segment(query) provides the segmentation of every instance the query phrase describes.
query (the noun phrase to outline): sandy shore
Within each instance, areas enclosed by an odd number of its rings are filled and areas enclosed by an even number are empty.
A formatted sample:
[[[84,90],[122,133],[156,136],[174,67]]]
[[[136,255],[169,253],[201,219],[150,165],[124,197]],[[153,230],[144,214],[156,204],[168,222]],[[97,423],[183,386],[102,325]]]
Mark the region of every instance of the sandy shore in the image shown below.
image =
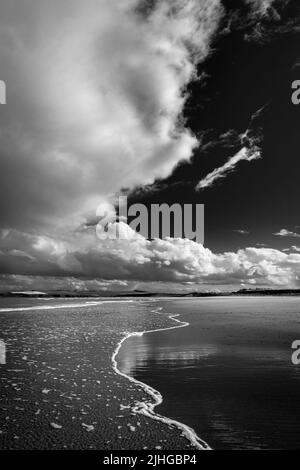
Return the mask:
[[[7,344],[7,364],[0,367],[0,449],[129,449],[195,449],[196,442],[192,443],[188,436],[185,428],[177,427],[176,423],[157,421],[147,414],[136,413],[137,406],[144,402],[149,403],[149,391],[119,374],[114,362],[116,349],[127,333],[174,327],[174,320],[153,311],[160,302],[129,301],[105,303],[84,308],[70,308],[0,313],[1,337]]]

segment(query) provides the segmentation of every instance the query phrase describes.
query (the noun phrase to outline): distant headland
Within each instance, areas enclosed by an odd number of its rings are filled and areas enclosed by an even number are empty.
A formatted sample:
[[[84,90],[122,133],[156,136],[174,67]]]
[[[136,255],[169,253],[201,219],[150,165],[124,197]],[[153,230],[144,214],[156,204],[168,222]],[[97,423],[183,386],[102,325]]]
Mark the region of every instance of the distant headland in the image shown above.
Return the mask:
[[[93,290],[85,291],[78,291],[56,290],[46,292],[36,291],[24,291],[2,292],[0,293],[0,297],[15,297],[38,298],[84,298],[107,297],[184,297],[205,297],[228,296],[295,296],[300,295],[300,289],[263,289],[259,288],[255,289],[248,289],[244,288],[236,291],[226,291],[222,292],[218,291],[210,291],[200,292],[196,291],[187,293],[161,292],[153,292],[141,290],[136,290],[124,292],[105,292]]]

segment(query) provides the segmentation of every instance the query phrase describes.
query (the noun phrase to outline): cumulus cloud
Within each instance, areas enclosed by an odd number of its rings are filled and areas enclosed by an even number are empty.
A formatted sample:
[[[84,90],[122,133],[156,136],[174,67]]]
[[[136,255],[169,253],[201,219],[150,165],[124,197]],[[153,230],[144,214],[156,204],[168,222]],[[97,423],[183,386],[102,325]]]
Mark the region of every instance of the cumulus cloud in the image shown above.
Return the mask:
[[[196,138],[182,120],[182,113],[187,96],[186,85],[196,77],[196,65],[206,57],[223,12],[220,0],[160,0],[144,15],[137,9],[141,2],[137,0],[63,0],[59,2],[44,0],[7,0],[1,3],[0,34],[0,57],[2,78],[7,84],[7,106],[1,109],[0,157],[0,214],[3,225],[20,227],[48,224],[50,218],[56,223],[88,210],[95,210],[99,201],[123,187],[152,182],[156,176],[166,177],[180,160],[189,159],[198,143]]]
[[[288,255],[276,250],[250,248],[236,252],[216,254],[193,241],[181,239],[147,240],[133,233],[130,241],[101,241],[96,238],[92,216],[86,224],[86,213],[95,215],[97,206],[123,187],[151,183],[155,178],[168,176],[179,161],[189,159],[199,142],[183,120],[183,110],[188,97],[187,86],[196,76],[196,67],[207,57],[224,12],[221,0],[162,0],[148,3],[149,8],[140,7],[146,3],[136,0],[62,0],[56,3],[45,0],[3,0],[1,4],[0,31],[0,49],[1,75],[7,86],[7,104],[0,110],[0,214],[2,231],[0,238],[0,259],[2,279],[29,288],[39,277],[42,290],[51,280],[58,286],[118,288],[138,281],[176,283],[237,283],[298,284],[298,254]],[[251,127],[239,137],[241,148],[224,166],[215,170],[198,184],[198,189],[210,186],[233,170],[241,160],[250,161],[260,157],[260,133],[253,132]],[[119,230],[129,230],[122,221],[118,223]]]
[[[78,285],[84,286],[86,281],[93,285],[97,285],[97,280],[132,283],[137,281],[147,283],[158,282],[184,284],[188,283],[216,285],[229,284],[235,286],[246,284],[260,286],[284,286],[295,287],[300,285],[300,253],[288,254],[282,251],[269,248],[259,248],[251,247],[232,252],[216,253],[191,240],[179,238],[147,240],[127,226],[127,230],[132,232],[131,240],[97,240],[94,230],[88,229],[82,233],[77,233],[73,240],[59,242],[46,237],[38,237],[14,231],[2,237],[0,245],[0,260],[4,275],[33,276],[45,276],[64,279],[82,279]],[[114,230],[115,223],[111,223],[108,230]],[[122,221],[116,225],[124,225]]]

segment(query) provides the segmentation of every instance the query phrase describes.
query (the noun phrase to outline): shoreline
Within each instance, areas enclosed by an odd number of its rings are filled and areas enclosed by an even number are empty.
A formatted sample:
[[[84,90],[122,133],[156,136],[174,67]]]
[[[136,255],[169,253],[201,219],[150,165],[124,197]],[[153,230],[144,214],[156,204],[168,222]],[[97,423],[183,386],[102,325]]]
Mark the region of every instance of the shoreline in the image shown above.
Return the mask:
[[[123,374],[113,367],[112,358],[116,358],[118,351],[128,335],[141,334],[145,331],[158,331],[186,326],[181,322],[158,313],[165,305],[161,302],[142,299],[131,301],[121,299],[78,308],[74,306],[77,302],[68,303],[68,308],[59,305],[56,309],[47,309],[47,305],[43,305],[43,309],[32,306],[31,311],[20,311],[16,305],[11,312],[0,312],[2,326],[1,338],[5,343],[9,352],[7,364],[2,366],[0,449],[5,450],[53,450],[62,449],[79,450],[83,449],[108,450],[136,450],[140,449],[185,450],[191,451],[205,448],[205,444],[186,426],[155,414],[153,410],[162,400],[161,394],[151,389],[145,384],[137,384],[134,379]]]
[[[61,309],[76,308],[81,308],[92,307],[100,305],[104,303],[132,303],[134,300],[129,300],[101,300],[87,301],[84,303],[72,303],[74,304],[69,303],[53,305],[38,305],[26,307],[6,307],[0,308],[0,313],[6,313],[19,312],[28,311],[51,310]]]
[[[119,375],[142,388],[154,401],[154,402],[149,401],[137,402],[135,406],[131,409],[134,414],[141,414],[154,420],[162,422],[172,427],[173,426],[182,431],[182,435],[196,448],[199,450],[212,450],[210,446],[205,441],[200,438],[192,428],[185,424],[167,417],[161,415],[155,412],[155,408],[163,402],[163,398],[159,391],[156,390],[150,386],[120,371],[117,362],[117,356],[124,342],[129,338],[135,336],[142,336],[147,333],[151,333],[181,328],[189,326],[189,322],[183,322],[177,318],[180,314],[166,314],[168,318],[180,324],[179,325],[151,330],[147,330],[140,332],[131,332],[126,334],[118,343],[113,353],[112,358],[113,370]],[[153,313],[159,314],[163,307],[158,307],[159,308],[150,311]]]

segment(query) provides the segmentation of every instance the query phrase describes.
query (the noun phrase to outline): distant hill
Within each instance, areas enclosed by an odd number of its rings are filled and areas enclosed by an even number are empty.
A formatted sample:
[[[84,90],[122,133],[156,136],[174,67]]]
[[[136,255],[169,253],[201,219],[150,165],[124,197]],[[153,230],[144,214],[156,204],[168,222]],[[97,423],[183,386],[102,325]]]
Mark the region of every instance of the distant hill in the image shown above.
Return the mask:
[[[26,297],[41,298],[45,297],[60,298],[85,298],[106,297],[110,298],[117,297],[198,297],[234,296],[267,296],[300,295],[300,289],[242,289],[232,292],[209,291],[207,292],[196,292],[184,293],[152,292],[140,290],[115,292],[89,291],[73,291],[59,290],[46,292],[32,291],[5,292],[0,293],[0,297]]]
[[[254,295],[261,296],[272,295],[270,296],[279,295],[300,295],[300,289],[242,289],[233,294],[235,295]]]

